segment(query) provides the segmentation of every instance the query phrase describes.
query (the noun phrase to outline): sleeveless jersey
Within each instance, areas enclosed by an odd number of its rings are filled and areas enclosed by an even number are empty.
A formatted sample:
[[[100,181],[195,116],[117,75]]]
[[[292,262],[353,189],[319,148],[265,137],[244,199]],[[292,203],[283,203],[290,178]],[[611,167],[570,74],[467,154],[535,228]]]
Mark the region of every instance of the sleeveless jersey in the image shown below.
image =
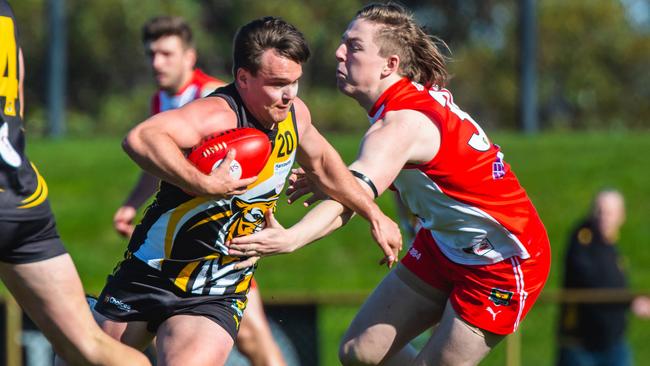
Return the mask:
[[[25,155],[25,139],[20,111],[19,86],[19,49],[18,34],[12,9],[6,1],[0,0],[0,219],[16,221],[26,221],[45,217],[51,214],[49,204],[47,200],[48,190],[45,181]]]
[[[424,113],[440,130],[441,141],[439,152],[429,163],[418,165],[405,165],[393,184],[410,210],[419,217],[423,227],[429,230],[443,253],[451,260],[459,264],[481,265],[492,264],[513,256],[525,259],[542,251],[548,241],[545,229],[533,205],[504,158],[499,146],[490,142],[481,127],[467,114],[454,104],[452,94],[446,89],[435,88],[430,89],[404,78],[387,89],[376,102],[369,114],[371,123],[384,117],[388,111],[409,109]]]
[[[192,78],[186,85],[181,88],[179,92],[175,94],[171,94],[163,90],[158,90],[151,99],[151,116],[164,111],[178,108],[194,100],[206,96],[214,91],[213,89],[205,89],[205,86],[209,83],[214,83],[225,84],[221,80],[208,75],[197,68],[193,72]]]
[[[218,89],[208,97],[225,99],[236,114],[239,127],[254,127],[266,133],[273,147],[269,160],[258,176],[258,180],[244,194],[225,199],[192,196],[175,186],[163,181],[155,200],[147,209],[142,221],[136,228],[128,247],[126,258],[135,257],[157,270],[180,290],[190,295],[227,295],[247,291],[254,271],[254,267],[237,270],[232,268],[241,258],[228,255],[224,243],[231,238],[251,234],[262,229],[265,223],[264,212],[270,209],[275,210],[276,204],[295,159],[298,140],[295,112],[292,106],[288,118],[278,124],[275,130],[265,129],[246,109],[233,83]]]

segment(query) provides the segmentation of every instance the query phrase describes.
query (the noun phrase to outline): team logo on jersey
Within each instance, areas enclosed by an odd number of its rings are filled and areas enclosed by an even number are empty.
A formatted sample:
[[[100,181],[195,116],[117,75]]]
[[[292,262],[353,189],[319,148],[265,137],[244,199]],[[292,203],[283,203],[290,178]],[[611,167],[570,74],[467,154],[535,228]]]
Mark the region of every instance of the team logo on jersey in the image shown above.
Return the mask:
[[[411,247],[408,252],[410,256],[416,259],[416,260],[420,260],[422,254],[415,248]]]
[[[496,156],[496,158],[492,165],[492,175],[494,180],[496,180],[501,179],[505,177],[506,173],[505,165],[503,161],[504,155],[502,152],[498,152]],[[498,145],[494,145],[497,146],[498,148]]]
[[[510,305],[511,300],[513,296],[513,292],[500,289],[496,288],[492,288],[491,293],[488,298],[497,306],[506,306]]]
[[[227,241],[235,237],[243,236],[252,234],[263,229],[265,222],[264,213],[268,210],[275,210],[277,195],[272,197],[261,200],[245,201],[239,198],[234,197],[231,202],[231,208],[233,215],[230,217],[228,230]]]

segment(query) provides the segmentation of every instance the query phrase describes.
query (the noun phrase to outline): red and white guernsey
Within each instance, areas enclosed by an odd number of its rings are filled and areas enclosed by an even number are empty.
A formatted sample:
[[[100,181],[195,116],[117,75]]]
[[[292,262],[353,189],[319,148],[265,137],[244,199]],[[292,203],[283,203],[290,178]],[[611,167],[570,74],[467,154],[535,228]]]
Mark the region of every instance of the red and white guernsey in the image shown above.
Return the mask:
[[[219,86],[226,84],[222,81],[206,74],[197,68],[193,72],[192,79],[175,94],[171,94],[163,90],[159,90],[153,95],[151,103],[151,116],[164,111],[178,108],[196,99],[206,96]],[[213,83],[219,83],[214,87],[206,87]]]
[[[372,123],[383,118],[388,111],[410,109],[426,114],[440,130],[441,140],[439,152],[429,163],[418,165],[406,165],[393,183],[405,203],[421,221],[423,228],[428,229],[443,253],[453,262],[471,265],[489,265],[514,256],[525,259],[539,254],[548,244],[546,231],[533,205],[504,158],[499,146],[490,142],[481,127],[466,113],[454,104],[452,95],[447,89],[428,88],[404,78],[387,89],[376,102],[368,115]]]

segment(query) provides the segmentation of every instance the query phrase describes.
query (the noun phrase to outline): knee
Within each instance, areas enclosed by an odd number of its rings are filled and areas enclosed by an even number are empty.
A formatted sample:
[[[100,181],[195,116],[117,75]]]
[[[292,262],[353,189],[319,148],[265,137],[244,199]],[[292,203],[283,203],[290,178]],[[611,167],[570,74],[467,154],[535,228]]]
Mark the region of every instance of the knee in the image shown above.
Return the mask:
[[[363,366],[378,365],[381,361],[380,357],[376,357],[370,350],[370,349],[357,340],[353,339],[349,340],[343,340],[339,348],[338,358],[343,366]]]

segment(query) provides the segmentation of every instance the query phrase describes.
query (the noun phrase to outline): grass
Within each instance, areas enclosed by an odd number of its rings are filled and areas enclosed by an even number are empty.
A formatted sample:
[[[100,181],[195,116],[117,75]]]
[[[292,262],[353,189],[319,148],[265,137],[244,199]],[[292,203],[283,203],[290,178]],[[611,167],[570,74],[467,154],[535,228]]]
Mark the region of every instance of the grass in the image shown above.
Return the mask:
[[[604,186],[618,187],[627,198],[628,219],[621,236],[620,250],[626,255],[631,283],[634,289],[650,289],[650,251],[645,248],[650,231],[646,216],[650,209],[650,177],[647,160],[650,153],[650,134],[575,133],[571,134],[548,134],[532,137],[513,134],[495,134],[492,139],[502,146],[506,161],[510,163],[538,210],[547,228],[553,248],[553,267],[547,288],[557,288],[561,278],[561,266],[567,234],[587,210],[593,193]],[[121,151],[118,139],[108,138],[28,141],[28,153],[49,183],[51,201],[63,239],[75,261],[88,292],[99,292],[107,275],[121,256],[127,244],[112,230],[112,214],[121,204],[138,175],[138,170]],[[368,293],[386,273],[386,269],[377,265],[381,253],[370,238],[367,224],[357,218],[333,235],[290,255],[267,258],[261,261],[257,276],[266,297],[285,293],[335,295],[342,292]],[[548,365],[553,364],[556,306],[548,304],[541,304],[532,310],[522,327],[523,365]],[[320,312],[321,350],[324,365],[336,365],[336,344],[356,310],[355,306],[326,306]],[[632,319],[630,337],[637,361],[650,359],[650,349],[643,344],[650,335],[646,321]],[[352,161],[356,153],[359,136],[331,135],[327,136],[348,162]],[[296,222],[305,211],[301,206],[289,207],[283,203],[278,211],[278,219],[286,225]],[[504,365],[505,347],[503,343],[484,361],[483,365]],[[394,214],[393,200],[388,193],[378,199],[385,212]]]

